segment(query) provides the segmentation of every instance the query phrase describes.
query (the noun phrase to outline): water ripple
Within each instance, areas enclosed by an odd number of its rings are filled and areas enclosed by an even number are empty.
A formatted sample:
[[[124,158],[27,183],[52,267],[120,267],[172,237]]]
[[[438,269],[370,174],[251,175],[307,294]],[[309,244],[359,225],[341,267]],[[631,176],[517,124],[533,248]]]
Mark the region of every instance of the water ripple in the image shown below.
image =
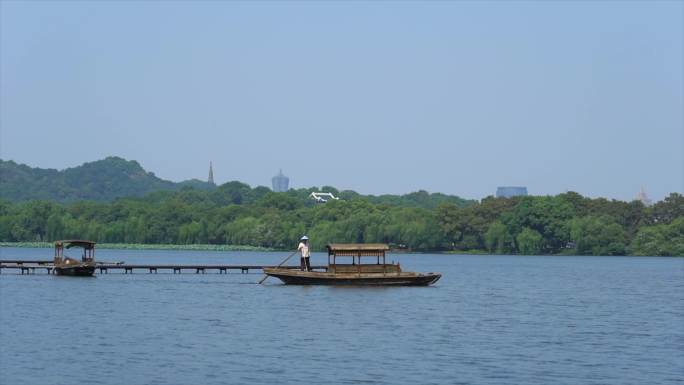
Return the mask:
[[[272,279],[265,285],[255,285],[262,275],[168,274],[102,275],[93,280],[64,279],[60,277],[0,275],[0,383],[16,385],[69,384],[271,384],[627,384],[681,384],[684,377],[684,292],[682,259],[664,258],[442,256],[438,255],[395,255],[405,268],[425,271],[440,270],[445,276],[436,286],[427,288],[353,288],[284,286]],[[197,253],[198,263],[253,263],[274,263],[283,257],[279,254]],[[152,258],[141,252],[120,256],[118,251],[102,250],[100,258],[140,263],[146,258],[169,263],[185,262],[192,252],[170,253],[155,251]]]

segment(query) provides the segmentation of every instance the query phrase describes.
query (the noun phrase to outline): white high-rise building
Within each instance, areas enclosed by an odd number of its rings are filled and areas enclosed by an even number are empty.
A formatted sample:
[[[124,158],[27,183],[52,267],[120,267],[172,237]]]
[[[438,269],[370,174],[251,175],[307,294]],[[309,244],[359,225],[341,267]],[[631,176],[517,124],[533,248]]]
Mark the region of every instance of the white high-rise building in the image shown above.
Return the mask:
[[[289,178],[282,173],[282,168],[277,175],[272,178],[272,188],[274,192],[284,192],[288,191],[289,187]]]
[[[640,191],[638,195],[637,196],[637,200],[641,201],[644,205],[645,206],[650,206],[652,203],[652,201],[648,196],[643,186],[642,186]]]

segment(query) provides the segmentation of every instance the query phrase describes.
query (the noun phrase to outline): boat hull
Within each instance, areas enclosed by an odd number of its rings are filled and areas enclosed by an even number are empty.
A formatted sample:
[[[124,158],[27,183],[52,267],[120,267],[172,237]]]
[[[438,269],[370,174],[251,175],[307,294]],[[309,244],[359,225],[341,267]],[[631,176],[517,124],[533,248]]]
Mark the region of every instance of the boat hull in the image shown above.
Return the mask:
[[[56,267],[54,269],[56,275],[71,276],[78,276],[82,277],[93,276],[95,270],[95,266],[89,265],[85,265],[83,266]]]
[[[265,274],[278,278],[285,284],[300,285],[329,285],[352,286],[427,286],[436,282],[441,278],[441,274],[435,273],[424,273],[426,274],[404,272],[400,273],[390,273],[386,274],[378,273],[345,274],[338,274],[322,272],[306,272],[289,269],[264,269]]]

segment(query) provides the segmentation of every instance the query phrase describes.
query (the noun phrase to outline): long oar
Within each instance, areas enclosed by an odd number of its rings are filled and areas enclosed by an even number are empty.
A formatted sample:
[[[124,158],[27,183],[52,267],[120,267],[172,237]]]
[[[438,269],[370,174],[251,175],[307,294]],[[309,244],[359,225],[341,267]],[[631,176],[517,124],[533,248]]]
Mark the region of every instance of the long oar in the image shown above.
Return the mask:
[[[278,267],[282,266],[285,263],[294,255],[299,251],[297,250],[292,253],[284,260],[276,267]],[[261,279],[258,283],[258,284],[262,284],[269,276],[270,275],[265,275],[265,277]]]

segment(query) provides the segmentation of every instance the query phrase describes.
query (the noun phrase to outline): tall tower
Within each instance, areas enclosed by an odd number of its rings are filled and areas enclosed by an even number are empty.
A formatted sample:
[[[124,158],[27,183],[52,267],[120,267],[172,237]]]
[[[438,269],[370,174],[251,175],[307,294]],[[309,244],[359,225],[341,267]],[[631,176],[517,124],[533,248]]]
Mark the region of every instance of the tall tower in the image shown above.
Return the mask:
[[[213,171],[213,166],[211,160],[210,163],[208,178],[208,183],[213,185],[215,184],[214,180]]]
[[[640,191],[638,195],[637,196],[637,200],[641,201],[644,205],[645,206],[649,206],[652,204],[652,200],[650,199],[649,198],[644,187],[642,186]]]
[[[277,175],[272,178],[272,188],[274,192],[284,192],[288,191],[289,185],[289,178],[282,173],[282,168]]]

